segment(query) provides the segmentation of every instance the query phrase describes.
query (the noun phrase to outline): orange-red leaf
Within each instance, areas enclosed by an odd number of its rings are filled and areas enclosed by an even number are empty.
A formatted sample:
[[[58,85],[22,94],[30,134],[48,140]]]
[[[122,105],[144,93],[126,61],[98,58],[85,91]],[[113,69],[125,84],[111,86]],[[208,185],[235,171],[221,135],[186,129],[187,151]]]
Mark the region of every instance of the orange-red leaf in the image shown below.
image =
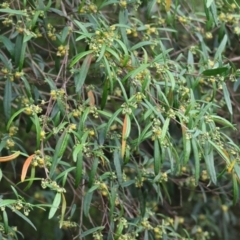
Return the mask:
[[[93,93],[92,90],[89,90],[87,94],[90,101],[89,102],[90,106],[94,106],[95,104],[95,98]]]
[[[171,0],[166,0],[166,11],[169,11],[170,9],[171,4]]]
[[[14,159],[20,155],[20,151],[18,151],[13,154],[8,156],[0,157],[0,162],[5,162],[10,161]]]
[[[29,156],[24,163],[22,170],[21,178],[21,182],[23,182],[25,180],[27,172],[32,160],[35,155],[36,154],[33,154]]]
[[[122,158],[124,157],[126,148],[126,137],[127,123],[127,116],[125,115],[123,124],[122,137]]]

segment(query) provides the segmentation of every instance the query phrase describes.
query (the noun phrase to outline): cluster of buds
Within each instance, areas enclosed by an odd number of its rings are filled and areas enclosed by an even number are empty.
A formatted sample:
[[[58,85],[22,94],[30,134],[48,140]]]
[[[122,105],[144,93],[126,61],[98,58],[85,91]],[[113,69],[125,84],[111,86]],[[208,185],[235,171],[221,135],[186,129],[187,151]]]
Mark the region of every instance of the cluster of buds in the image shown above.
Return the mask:
[[[95,31],[95,35],[93,35],[90,42],[89,43],[89,48],[90,50],[94,50],[95,54],[98,56],[100,53],[103,45],[110,47],[113,45],[114,38],[116,33],[115,32],[115,26],[113,25],[112,27],[111,25],[109,29],[100,29]],[[108,57],[109,57],[108,53],[106,51],[105,56]]]
[[[37,105],[31,104],[33,105],[30,105],[25,108],[25,112],[27,115],[31,115],[38,114],[42,112],[42,108]]]
[[[12,138],[8,138],[6,142],[6,148],[8,149],[12,149],[15,145],[15,143],[13,139]]]
[[[67,54],[69,49],[68,46],[66,46],[60,45],[58,48],[58,50],[56,54],[57,56],[61,57]]]
[[[57,191],[59,193],[64,193],[67,191],[64,188],[59,186],[56,181],[53,181],[49,179],[42,179],[41,184],[42,188],[44,189],[48,187],[49,188],[54,191]]]
[[[84,4],[82,8],[79,9],[79,11],[81,14],[90,13],[97,13],[98,9],[96,5],[94,4],[88,4],[90,5]]]
[[[10,17],[6,17],[2,22],[4,26],[8,27],[12,25],[13,24],[13,20],[12,17],[8,16]]]
[[[98,118],[99,116],[99,114],[97,108],[98,107],[92,106],[91,105],[89,113],[90,112],[93,116],[94,118]]]
[[[191,176],[192,177],[188,177],[185,182],[185,184],[186,186],[191,188],[195,188],[197,185],[195,177]]]
[[[99,189],[102,196],[107,196],[108,194],[108,187],[106,183],[98,181],[96,181],[95,184],[96,185],[98,186],[98,190]]]
[[[103,236],[101,232],[99,231],[97,231],[93,233],[93,240],[103,240]]]
[[[125,116],[125,114],[131,115],[133,110],[131,110],[137,108],[137,104],[134,102],[130,102],[128,103],[124,103],[121,105],[122,111],[122,112]]]
[[[11,7],[9,6],[11,5],[7,2],[2,2],[4,3],[0,4],[0,7],[4,9]]]
[[[35,154],[32,160],[31,165],[34,167],[50,167],[51,165],[51,157],[47,155],[46,155],[43,157],[40,150],[36,150],[38,151],[35,151]]]
[[[138,37],[138,31],[136,27],[132,27],[130,30],[130,28],[126,29],[126,33],[129,35],[132,35],[134,37]]]
[[[14,126],[11,126],[9,129],[9,135],[10,137],[16,135],[17,131],[18,131],[18,127]]]
[[[139,103],[145,98],[145,95],[143,93],[139,92],[138,91],[135,95],[135,98],[138,104]]]
[[[85,109],[86,108],[82,105],[79,105],[77,109],[73,109],[72,112],[72,116],[75,117],[80,117],[84,111]]]
[[[1,69],[1,73],[5,76],[3,77],[6,78],[10,80],[12,82],[15,80],[13,79],[18,79],[22,77],[23,75],[24,77],[24,72],[20,71],[22,72],[18,72],[18,71],[14,73],[10,72],[12,71],[7,68],[5,67]]]
[[[234,15],[229,13],[225,14],[226,13],[221,12],[219,16],[218,15],[219,20],[225,23],[227,23],[232,24],[237,22],[237,20],[234,16]]]
[[[20,101],[20,104],[24,107],[28,107],[30,103],[30,101],[27,97],[23,96],[18,96],[15,100],[18,104]]]
[[[62,228],[65,229],[76,228],[78,226],[77,223],[69,220],[67,221],[63,221],[62,224]]]
[[[145,26],[146,30],[145,28],[147,34],[149,35],[154,34],[158,34],[156,27],[152,27],[151,25],[147,24]]]
[[[153,135],[152,133],[152,138],[151,138],[153,142],[155,139],[159,139],[162,133],[161,123],[159,119],[155,118],[153,120],[152,131]]]
[[[141,225],[144,229],[149,230],[153,229],[153,227],[150,223],[147,218],[144,218],[141,223]]]
[[[56,39],[56,30],[49,22],[47,25],[47,34],[49,38],[53,41],[57,40]]]
[[[58,98],[62,99],[65,95],[65,90],[63,89],[58,89],[56,90],[51,90],[50,95],[51,96],[53,100],[57,100]]]
[[[168,176],[167,172],[163,172],[160,177],[159,180],[160,183],[165,182],[169,181],[168,180]]]
[[[26,203],[20,199],[19,199],[15,202],[17,203],[12,204],[11,207],[11,208],[13,212],[17,210],[19,211],[23,209],[24,214],[27,216],[28,216],[31,209],[31,205],[28,203]]]

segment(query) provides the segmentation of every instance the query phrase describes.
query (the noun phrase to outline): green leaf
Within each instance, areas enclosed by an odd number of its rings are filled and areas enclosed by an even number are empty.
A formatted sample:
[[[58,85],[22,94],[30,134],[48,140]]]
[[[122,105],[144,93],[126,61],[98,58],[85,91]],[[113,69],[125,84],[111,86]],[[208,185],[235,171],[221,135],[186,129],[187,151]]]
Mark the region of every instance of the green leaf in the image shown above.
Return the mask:
[[[32,166],[31,169],[31,174],[29,179],[27,180],[29,181],[27,185],[24,189],[24,191],[28,190],[32,185],[35,179],[36,182],[37,179],[35,177],[35,169],[36,171],[35,167]]]
[[[98,59],[97,58],[96,62],[99,62],[103,57],[105,53],[106,49],[106,44],[103,44],[101,48],[101,50],[99,54]]]
[[[83,208],[84,214],[87,218],[89,214],[89,211],[93,195],[93,191],[89,192],[89,191],[85,194],[84,199]]]
[[[79,152],[81,152],[83,148],[83,144],[78,144],[74,147],[73,154],[73,161],[76,162],[77,160],[77,159]]]
[[[222,75],[226,73],[229,69],[226,67],[221,67],[219,68],[209,69],[202,72],[201,74],[203,74],[205,76],[211,76]]]
[[[14,49],[15,45],[12,43],[10,39],[2,35],[0,35],[0,43],[1,41],[6,48],[12,57],[14,54]]]
[[[133,51],[139,48],[142,48],[144,46],[151,45],[154,43],[151,41],[142,41],[138,43],[133,46],[132,46],[130,50]]]
[[[59,193],[57,192],[54,199],[50,210],[49,213],[48,219],[51,219],[55,214],[58,209],[61,202],[61,193]]]
[[[195,182],[198,183],[200,175],[200,163],[199,154],[197,140],[196,138],[192,138],[191,140],[194,157],[195,167]]]
[[[77,158],[76,172],[75,183],[75,187],[76,189],[79,185],[82,179],[82,175],[83,161],[83,155],[82,150],[78,153]]]
[[[9,229],[8,226],[9,228],[8,223],[8,218],[7,214],[5,210],[2,211],[3,218],[4,230],[7,235],[9,231]]]
[[[106,104],[108,96],[109,88],[109,83],[107,79],[106,79],[104,83],[103,91],[101,101],[101,110],[103,110]]]
[[[139,74],[144,70],[148,68],[150,66],[147,64],[141,64],[138,68],[131,71],[122,79],[122,82],[125,82],[129,77],[133,78],[138,74]]]
[[[232,105],[229,92],[225,83],[222,84],[222,85],[224,96],[224,98],[226,102],[229,112],[231,115],[233,114]]]
[[[122,164],[119,150],[117,149],[115,149],[114,152],[113,156],[114,164],[118,180],[118,181],[121,186],[123,182],[122,173]]]
[[[87,55],[82,64],[80,69],[79,73],[78,73],[76,78],[75,81],[76,92],[78,93],[82,87],[82,86],[84,83],[88,73],[90,65],[91,65],[92,55],[90,54],[88,55]]]
[[[5,13],[16,15],[28,16],[27,15],[27,13],[23,11],[10,9],[11,8],[2,8],[1,7],[0,12]]]
[[[58,139],[57,144],[55,149],[53,158],[52,163],[50,170],[49,176],[50,175],[52,177],[60,160],[60,159],[62,156],[67,147],[70,136],[66,129],[62,134],[60,138]]]
[[[207,0],[207,1],[206,5],[208,9],[210,7],[214,0]]]
[[[164,123],[161,134],[160,141],[161,142],[163,142],[165,138],[166,134],[168,131],[170,120],[169,116],[164,122]]]
[[[223,149],[217,145],[217,144],[210,140],[208,140],[208,141],[217,151],[220,155],[225,161],[227,164],[230,164],[230,160],[226,154],[224,153],[224,149]]]
[[[19,216],[30,225],[36,230],[37,230],[33,223],[23,214],[19,211],[15,209],[14,212],[16,214]],[[9,206],[7,207],[11,209]]]
[[[74,58],[70,64],[70,67],[74,67],[72,66],[74,65],[78,62],[84,57],[87,55],[91,55],[89,54],[93,53],[93,50],[90,50],[83,52],[79,54]]]
[[[11,111],[12,95],[12,82],[10,80],[6,80],[4,92],[4,98],[3,102],[4,108],[4,113],[7,120],[9,120],[11,116]]]
[[[36,128],[36,141],[37,139],[36,149],[39,149],[40,145],[40,133],[41,129],[39,119],[37,115],[38,114],[34,114],[33,118],[32,116],[31,119]]]
[[[212,182],[216,185],[217,181],[216,173],[215,168],[213,153],[213,151],[210,146],[209,143],[205,143],[204,150],[204,156],[205,162],[207,169],[209,175]]]
[[[111,55],[115,57],[117,61],[120,61],[120,58],[117,52],[108,47],[106,47],[106,51],[110,53]]]
[[[217,51],[216,51],[214,59],[217,60],[222,57],[221,56],[221,55],[224,50],[226,46],[227,42],[228,39],[227,34],[225,34],[218,48],[217,47]]]
[[[237,180],[237,176],[234,174],[232,174],[232,178],[233,190],[233,205],[236,205],[238,201],[239,197],[239,186]]]
[[[61,214],[60,223],[60,227],[61,229],[64,221],[64,218],[66,210],[67,205],[65,204],[67,204],[66,201],[65,197],[63,193],[61,193],[62,197],[62,201]]]
[[[184,140],[183,139],[184,149],[184,164],[187,164],[189,160],[191,151],[191,141],[189,139],[188,140],[186,136],[183,136]]]
[[[70,172],[74,170],[76,167],[72,167],[68,168],[57,176],[55,179],[56,180],[60,179],[66,175]]]
[[[28,97],[31,98],[32,97],[31,90],[31,88],[28,81],[25,77],[26,76],[22,76],[21,79],[23,81]]]
[[[90,189],[94,184],[95,179],[98,167],[99,161],[97,157],[95,157],[93,162],[89,176],[89,181],[88,185]]]
[[[155,175],[158,175],[160,171],[161,163],[161,157],[160,150],[159,141],[160,140],[156,139],[154,141],[154,169]]]

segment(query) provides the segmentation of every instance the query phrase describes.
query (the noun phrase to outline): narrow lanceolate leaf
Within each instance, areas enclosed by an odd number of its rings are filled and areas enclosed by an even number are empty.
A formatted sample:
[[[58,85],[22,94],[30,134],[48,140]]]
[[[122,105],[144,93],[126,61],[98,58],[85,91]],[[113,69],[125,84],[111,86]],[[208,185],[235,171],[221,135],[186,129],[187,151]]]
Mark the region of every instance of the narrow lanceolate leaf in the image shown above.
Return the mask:
[[[11,115],[11,109],[12,93],[12,82],[10,80],[6,80],[5,84],[4,93],[4,98],[3,102],[4,108],[4,114],[7,119],[10,119]]]
[[[3,175],[1,168],[0,171],[0,182],[1,182]]]
[[[193,152],[194,156],[195,168],[195,181],[197,184],[199,179],[200,173],[200,164],[199,153],[198,149],[197,142],[196,138],[193,138],[191,139]]]
[[[31,163],[33,158],[34,158],[35,154],[33,154],[29,156],[24,163],[22,170],[21,177],[21,182],[23,182],[25,180],[28,169]]]
[[[37,230],[33,223],[31,222],[29,218],[24,215],[24,214],[17,210],[14,210],[14,213],[21,217],[22,219],[30,225],[36,230]],[[11,208],[9,205],[8,208]]]
[[[169,11],[170,9],[171,4],[171,0],[166,0],[166,11]]]
[[[19,156],[20,155],[20,151],[18,151],[13,154],[8,156],[2,157],[0,157],[0,162],[5,162],[13,160]]]
[[[94,106],[95,104],[95,98],[92,90],[89,90],[87,94],[89,99],[89,104],[90,106]]]
[[[239,193],[239,188],[237,180],[237,176],[234,174],[232,174],[233,191],[233,205],[236,205],[237,201],[238,203]]]
[[[161,134],[161,139],[160,137],[161,142],[164,141],[166,134],[167,133],[170,121],[170,118],[167,118],[164,123]]]
[[[62,197],[62,204],[61,213],[60,224],[60,228],[61,228],[63,223],[66,210],[66,201],[65,197],[63,193],[61,193]]]
[[[2,213],[3,216],[4,230],[7,234],[9,230],[8,225],[8,218],[7,214],[5,210],[3,210]]]
[[[225,83],[222,85],[224,96],[226,103],[227,106],[230,114],[233,114],[232,105],[229,92]]]
[[[7,129],[8,131],[13,121],[18,115],[24,111],[25,111],[25,108],[23,108],[19,110],[12,115],[7,124]]]
[[[125,154],[126,148],[126,140],[128,137],[130,133],[131,127],[131,121],[129,115],[126,114],[124,118],[123,126],[122,135],[122,157],[123,159]]]
[[[154,171],[156,175],[159,174],[160,170],[161,163],[161,159],[160,150],[159,141],[160,140],[156,139],[154,141]]]
[[[82,149],[77,155],[77,160],[76,171],[75,184],[75,188],[77,188],[78,187],[80,183],[82,178],[82,174],[83,160],[83,156]]]
[[[35,115],[31,118],[36,128],[36,141],[37,139],[36,144],[37,142],[36,147],[38,150],[40,146],[40,130],[41,130],[39,118],[38,118],[37,114],[33,114]]]
[[[62,134],[57,143],[57,146],[56,146],[52,162],[52,165],[50,171],[50,176],[52,176],[55,171],[59,161],[67,147],[70,136],[66,129]]]
[[[184,161],[185,165],[189,160],[191,151],[191,143],[189,139],[188,140],[187,136],[182,137],[185,139],[183,140],[184,146]]]
[[[214,183],[212,184],[216,184],[217,183],[217,179],[216,174],[214,160],[213,153],[213,149],[211,149],[211,147],[209,143],[205,143],[204,150],[204,156],[207,169],[209,175],[211,180]]]
[[[92,201],[93,193],[93,191],[90,192],[89,190],[85,195],[84,198],[83,208],[84,214],[87,218],[89,214],[89,212],[90,206]]]
[[[55,197],[50,210],[48,218],[51,219],[55,214],[58,209],[59,206],[61,201],[61,193],[56,193]]]
[[[114,164],[118,180],[120,184],[121,186],[123,182],[122,173],[122,168],[121,163],[120,154],[118,149],[115,149],[114,152]]]
[[[88,73],[89,67],[90,67],[93,55],[91,54],[89,54],[89,56],[88,54],[84,60],[79,73],[78,78],[76,78],[75,83],[76,90],[77,94],[79,92],[81,88],[84,83]]]

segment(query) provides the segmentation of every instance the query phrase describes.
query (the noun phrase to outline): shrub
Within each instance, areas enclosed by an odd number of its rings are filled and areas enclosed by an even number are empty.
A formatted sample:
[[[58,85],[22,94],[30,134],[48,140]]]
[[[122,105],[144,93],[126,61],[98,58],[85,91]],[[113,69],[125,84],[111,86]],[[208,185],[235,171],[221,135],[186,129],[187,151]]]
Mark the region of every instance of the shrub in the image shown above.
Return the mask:
[[[2,104],[0,158],[1,200],[0,239],[16,239],[23,234],[26,239],[78,239],[116,239],[120,240],[147,239],[238,239],[239,215],[237,211],[240,172],[239,159],[240,151],[236,134],[239,107],[237,91],[239,85],[237,64],[239,51],[235,45],[240,36],[239,7],[237,2],[207,0],[203,1],[188,1],[154,0],[148,1],[130,0],[80,1],[3,1],[0,9],[1,31],[0,35],[1,99]],[[29,224],[38,231],[29,229]]]

